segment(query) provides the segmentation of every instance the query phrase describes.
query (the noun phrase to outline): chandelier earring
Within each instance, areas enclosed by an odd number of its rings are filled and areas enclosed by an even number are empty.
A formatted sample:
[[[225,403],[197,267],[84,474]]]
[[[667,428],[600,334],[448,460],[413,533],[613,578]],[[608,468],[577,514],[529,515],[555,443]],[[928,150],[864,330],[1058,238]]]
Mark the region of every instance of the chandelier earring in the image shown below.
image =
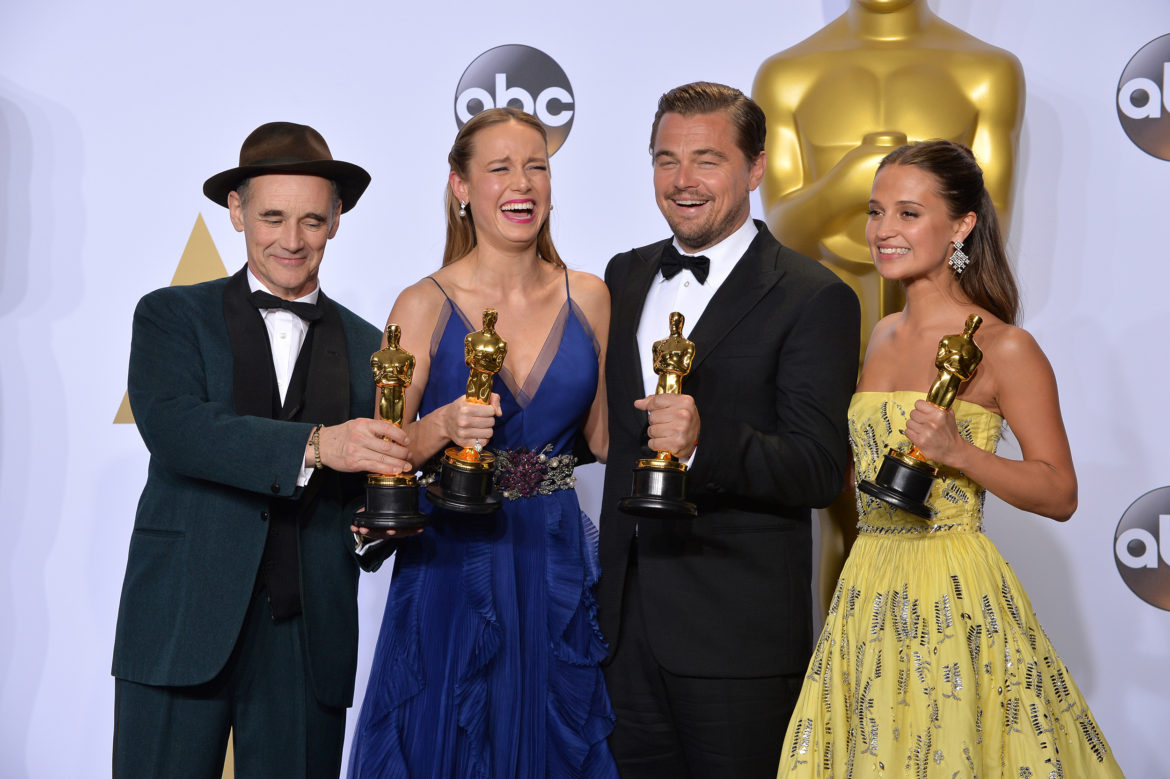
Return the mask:
[[[466,217],[466,208],[467,202],[460,199],[460,207],[458,213],[458,217],[462,218]]]
[[[970,261],[969,255],[962,251],[963,245],[963,241],[957,240],[953,242],[954,249],[948,261],[949,266],[953,269],[956,276],[961,276]]]

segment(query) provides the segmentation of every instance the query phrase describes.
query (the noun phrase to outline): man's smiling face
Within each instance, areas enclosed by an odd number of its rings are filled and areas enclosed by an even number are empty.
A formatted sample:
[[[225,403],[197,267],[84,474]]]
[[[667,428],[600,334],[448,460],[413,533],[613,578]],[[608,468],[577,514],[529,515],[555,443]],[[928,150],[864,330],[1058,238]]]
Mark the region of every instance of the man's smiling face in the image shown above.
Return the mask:
[[[765,156],[762,152],[750,162],[736,143],[736,128],[727,113],[719,112],[690,115],[666,112],[659,123],[653,148],[654,184],[657,203],[681,247],[689,253],[696,253],[722,241],[740,227],[750,215],[750,193],[759,185],[764,172]]]

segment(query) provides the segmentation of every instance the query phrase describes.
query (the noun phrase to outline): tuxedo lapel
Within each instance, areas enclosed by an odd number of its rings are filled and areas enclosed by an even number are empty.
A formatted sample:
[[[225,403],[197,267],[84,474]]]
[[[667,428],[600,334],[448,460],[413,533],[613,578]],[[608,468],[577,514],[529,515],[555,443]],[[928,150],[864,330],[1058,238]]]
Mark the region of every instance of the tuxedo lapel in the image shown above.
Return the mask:
[[[322,291],[318,296],[317,304],[323,318],[311,324],[296,364],[284,410],[285,418],[317,424],[334,425],[345,422],[349,417],[349,377],[347,344],[344,327],[336,308]],[[319,473],[308,483],[296,509],[298,523],[303,524],[314,505],[314,498],[327,478],[337,478],[337,473]]]
[[[299,418],[305,421],[330,425],[340,424],[349,418],[349,372],[347,342],[343,324],[337,309],[322,291],[318,297],[318,306],[322,312],[322,318],[311,326],[312,340],[309,364],[304,368],[309,371],[306,380],[304,398],[304,409]],[[297,370],[301,370],[301,361],[298,360]],[[369,380],[373,382],[372,372]]]
[[[249,289],[246,266],[230,278],[225,288],[223,298],[224,314],[231,347],[233,364],[233,398],[236,414],[271,418],[273,414],[273,399],[276,388],[272,354],[266,327],[258,311],[248,300]]]
[[[760,302],[785,274],[777,261],[781,246],[771,235],[763,224],[757,222],[759,232],[730,274],[713,296],[698,321],[686,337],[697,345],[692,370],[698,368],[741,319]]]
[[[658,273],[662,249],[668,241],[635,250],[635,257],[626,280],[614,301],[611,325],[611,332],[626,334],[613,345],[619,347],[614,364],[620,368],[622,397],[629,399],[637,399],[645,396],[642,372],[642,360],[638,349],[637,334],[647,294]],[[638,413],[630,406],[630,414]]]
[[[282,405],[278,397],[274,399],[274,407],[280,405],[279,419],[287,421],[298,421],[305,407],[306,393],[312,353],[312,346],[316,330],[315,324],[311,324],[306,330],[286,391],[284,400]]]

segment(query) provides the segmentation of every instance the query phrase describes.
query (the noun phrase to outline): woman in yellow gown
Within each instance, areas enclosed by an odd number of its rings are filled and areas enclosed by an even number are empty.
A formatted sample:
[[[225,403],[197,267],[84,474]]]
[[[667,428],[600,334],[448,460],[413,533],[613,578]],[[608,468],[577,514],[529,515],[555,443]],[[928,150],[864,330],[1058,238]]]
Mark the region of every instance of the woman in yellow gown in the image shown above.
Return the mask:
[[[948,141],[928,141],[898,148],[883,160],[873,183],[866,234],[874,264],[883,277],[904,284],[906,308],[881,320],[874,330],[848,416],[857,480],[873,480],[888,448],[909,449],[912,443],[941,470],[927,501],[932,515],[927,521],[858,491],[859,534],[840,579],[784,742],[779,777],[1114,777],[1122,774],[1082,695],[1042,629],[1017,577],[982,531],[984,489],[1023,510],[1064,522],[1077,508],[1076,478],[1050,364],[1030,334],[1014,325],[1019,302],[995,212],[971,151]],[[937,375],[933,357],[943,336],[959,332],[972,312],[985,321],[977,339],[985,357],[949,411],[927,403],[925,392]],[[1008,460],[994,454],[1005,421],[1019,442],[1023,460]]]

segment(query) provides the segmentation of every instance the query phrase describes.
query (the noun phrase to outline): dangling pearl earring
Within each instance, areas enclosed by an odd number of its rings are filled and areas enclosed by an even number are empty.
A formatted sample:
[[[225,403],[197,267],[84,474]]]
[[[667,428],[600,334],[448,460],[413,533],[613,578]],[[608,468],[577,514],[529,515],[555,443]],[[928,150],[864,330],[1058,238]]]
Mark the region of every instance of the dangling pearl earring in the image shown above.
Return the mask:
[[[968,255],[962,251],[963,241],[959,240],[953,242],[954,248],[953,252],[948,262],[949,266],[954,270],[956,276],[961,276],[970,261]]]
[[[461,200],[459,209],[458,214],[460,218],[464,218],[466,215],[466,208],[467,202]]]

